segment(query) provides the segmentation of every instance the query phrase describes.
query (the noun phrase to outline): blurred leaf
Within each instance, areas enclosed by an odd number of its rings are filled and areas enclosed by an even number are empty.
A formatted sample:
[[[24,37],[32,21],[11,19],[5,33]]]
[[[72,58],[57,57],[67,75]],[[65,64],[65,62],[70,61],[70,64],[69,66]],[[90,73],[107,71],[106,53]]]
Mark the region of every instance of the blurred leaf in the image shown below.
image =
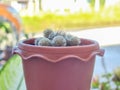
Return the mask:
[[[120,82],[120,67],[117,67],[114,71],[115,76],[117,77]]]
[[[97,89],[95,88],[99,88],[99,83],[93,83],[92,81],[92,88]]]
[[[0,29],[4,30],[4,32],[8,33],[12,32],[10,30],[10,27],[8,23],[1,23],[0,21]]]
[[[8,60],[10,61],[7,61],[7,62],[0,71],[0,90],[26,90],[25,87],[23,73],[21,61],[22,63],[22,61],[20,57],[21,56],[15,55],[13,56]]]
[[[97,75],[93,77],[92,82],[92,88],[96,89],[99,88],[100,83],[99,80],[99,75],[98,77]]]
[[[108,74],[103,74],[102,77],[105,78],[107,78],[105,77],[109,78],[113,75],[110,73],[106,73]]]
[[[111,90],[110,87],[109,83],[105,82],[102,82],[100,86],[100,90]]]

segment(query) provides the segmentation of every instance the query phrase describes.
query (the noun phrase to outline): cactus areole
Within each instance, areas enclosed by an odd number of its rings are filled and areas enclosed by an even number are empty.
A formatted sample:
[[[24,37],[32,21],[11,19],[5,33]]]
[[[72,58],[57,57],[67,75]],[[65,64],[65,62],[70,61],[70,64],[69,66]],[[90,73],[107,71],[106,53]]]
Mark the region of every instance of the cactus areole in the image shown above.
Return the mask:
[[[104,50],[100,49],[99,44],[95,41],[87,39],[82,38],[80,39],[76,37],[69,35],[67,35],[61,32],[57,32],[53,32],[49,30],[49,32],[45,32],[46,34],[44,38],[35,39],[35,38],[22,41],[23,42],[19,42],[17,47],[13,49],[14,54],[18,54],[22,57],[24,74],[25,75],[25,79],[27,90],[90,90],[92,76],[94,68],[95,58],[96,55],[104,56]],[[53,34],[51,36],[52,36],[50,39],[49,34]],[[72,42],[71,44],[71,40],[73,40]],[[55,41],[50,41],[53,40]]]

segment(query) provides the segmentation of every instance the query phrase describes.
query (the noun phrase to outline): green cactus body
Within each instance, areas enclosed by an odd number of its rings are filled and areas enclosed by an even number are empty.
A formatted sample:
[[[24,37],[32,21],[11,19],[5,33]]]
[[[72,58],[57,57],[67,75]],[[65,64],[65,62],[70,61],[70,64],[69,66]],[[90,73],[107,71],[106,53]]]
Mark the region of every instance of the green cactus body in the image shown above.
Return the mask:
[[[72,37],[74,37],[70,34],[67,34],[65,37],[67,44],[67,46],[70,46],[70,42]]]
[[[61,31],[57,31],[56,34],[57,37],[59,35],[65,37],[66,36],[65,32]]]
[[[71,37],[70,43],[69,41],[70,46],[76,46],[80,45],[80,39],[77,37],[73,37],[75,36]]]
[[[67,45],[66,40],[63,36],[55,36],[52,41],[52,45],[55,46],[66,46]]]
[[[48,37],[48,39],[52,40],[56,35],[55,32],[52,32]]]
[[[72,34],[67,34],[62,31],[52,32],[54,31],[50,29],[46,29],[43,33],[44,33],[44,37],[42,37],[35,39],[35,40],[34,44],[40,46],[76,46],[80,45],[81,41],[80,42],[80,38],[70,35]]]
[[[76,46],[80,45],[80,41],[81,43],[80,38],[70,35],[72,34],[67,34],[65,38],[66,38],[67,44],[67,46]]]
[[[49,38],[49,36],[51,33],[55,33],[50,29],[48,29],[44,30],[43,34],[44,32],[44,37]]]
[[[61,36],[65,37],[65,33],[62,31],[56,31],[58,32],[53,32],[49,34],[48,38],[51,40],[56,36]]]
[[[51,41],[47,38],[44,37],[42,38],[38,41],[38,46],[51,46]]]
[[[41,39],[44,37],[38,37],[40,38],[36,38],[34,42],[34,45],[38,45],[38,43],[40,40]]]

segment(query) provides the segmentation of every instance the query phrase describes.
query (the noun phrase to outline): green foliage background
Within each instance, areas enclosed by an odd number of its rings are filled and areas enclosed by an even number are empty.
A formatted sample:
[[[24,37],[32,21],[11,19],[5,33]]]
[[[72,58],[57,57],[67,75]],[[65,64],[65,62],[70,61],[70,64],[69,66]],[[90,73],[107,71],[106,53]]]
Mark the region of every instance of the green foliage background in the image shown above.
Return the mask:
[[[0,69],[0,90],[26,90],[24,79],[23,75],[22,62],[22,61],[20,57],[21,56],[15,55],[14,56],[10,58],[8,62],[1,68],[3,69]]]
[[[40,32],[47,28],[57,29],[58,31],[58,29],[63,30],[69,30],[73,29],[82,30],[88,28],[86,29],[90,28],[103,27],[115,26],[119,26],[120,24],[120,6],[116,5],[117,6],[106,8],[108,9],[104,9],[100,8],[102,9],[98,12],[95,12],[94,10],[90,12],[84,12],[86,13],[79,11],[81,12],[75,13],[66,12],[66,14],[64,15],[62,15],[54,13],[48,12],[47,13],[41,12],[40,15],[34,16],[30,17],[32,16],[22,16],[22,19],[24,27],[25,32],[29,33],[34,32]],[[103,2],[101,1],[101,3],[105,3]]]

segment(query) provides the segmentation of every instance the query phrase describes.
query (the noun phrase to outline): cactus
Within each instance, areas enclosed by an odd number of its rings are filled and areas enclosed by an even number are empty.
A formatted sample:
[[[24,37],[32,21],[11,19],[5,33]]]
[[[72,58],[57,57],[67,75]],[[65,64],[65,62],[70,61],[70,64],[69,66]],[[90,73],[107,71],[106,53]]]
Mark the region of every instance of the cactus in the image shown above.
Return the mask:
[[[50,29],[46,29],[43,33],[44,33],[44,37],[42,37],[35,39],[35,40],[34,44],[40,46],[76,46],[80,45],[81,41],[80,42],[80,38],[70,35],[72,34],[67,34],[62,31],[52,32],[54,31]]]
[[[53,32],[49,34],[48,38],[51,40],[56,36],[61,36],[65,37],[65,33],[61,31],[56,31],[58,32]]]
[[[44,32],[44,37],[49,38],[49,35],[52,33],[54,33],[53,30],[49,29],[48,29],[44,30],[43,34]]]
[[[70,45],[72,46],[76,46],[80,45],[81,42],[79,38],[74,36],[71,38]]]
[[[55,32],[53,32],[49,34],[48,39],[52,40],[56,35]]]
[[[80,42],[80,38],[73,36],[69,34],[67,34],[65,38],[66,38],[67,44],[67,46],[76,46],[80,45],[81,41]]]
[[[70,42],[72,37],[74,37],[70,34],[67,34],[65,37],[65,38],[67,42],[67,46],[70,46]]]
[[[51,42],[48,38],[44,37],[40,39],[39,40],[37,45],[40,46],[51,46]]]
[[[55,46],[66,46],[67,45],[66,40],[63,36],[57,35],[59,36],[55,36],[52,41],[52,45]]]
[[[57,37],[59,35],[65,37],[66,36],[65,32],[61,31],[57,31],[56,34]]]
[[[36,38],[34,42],[34,45],[38,45],[38,43],[40,40],[41,39],[44,37],[39,37],[41,38]]]

